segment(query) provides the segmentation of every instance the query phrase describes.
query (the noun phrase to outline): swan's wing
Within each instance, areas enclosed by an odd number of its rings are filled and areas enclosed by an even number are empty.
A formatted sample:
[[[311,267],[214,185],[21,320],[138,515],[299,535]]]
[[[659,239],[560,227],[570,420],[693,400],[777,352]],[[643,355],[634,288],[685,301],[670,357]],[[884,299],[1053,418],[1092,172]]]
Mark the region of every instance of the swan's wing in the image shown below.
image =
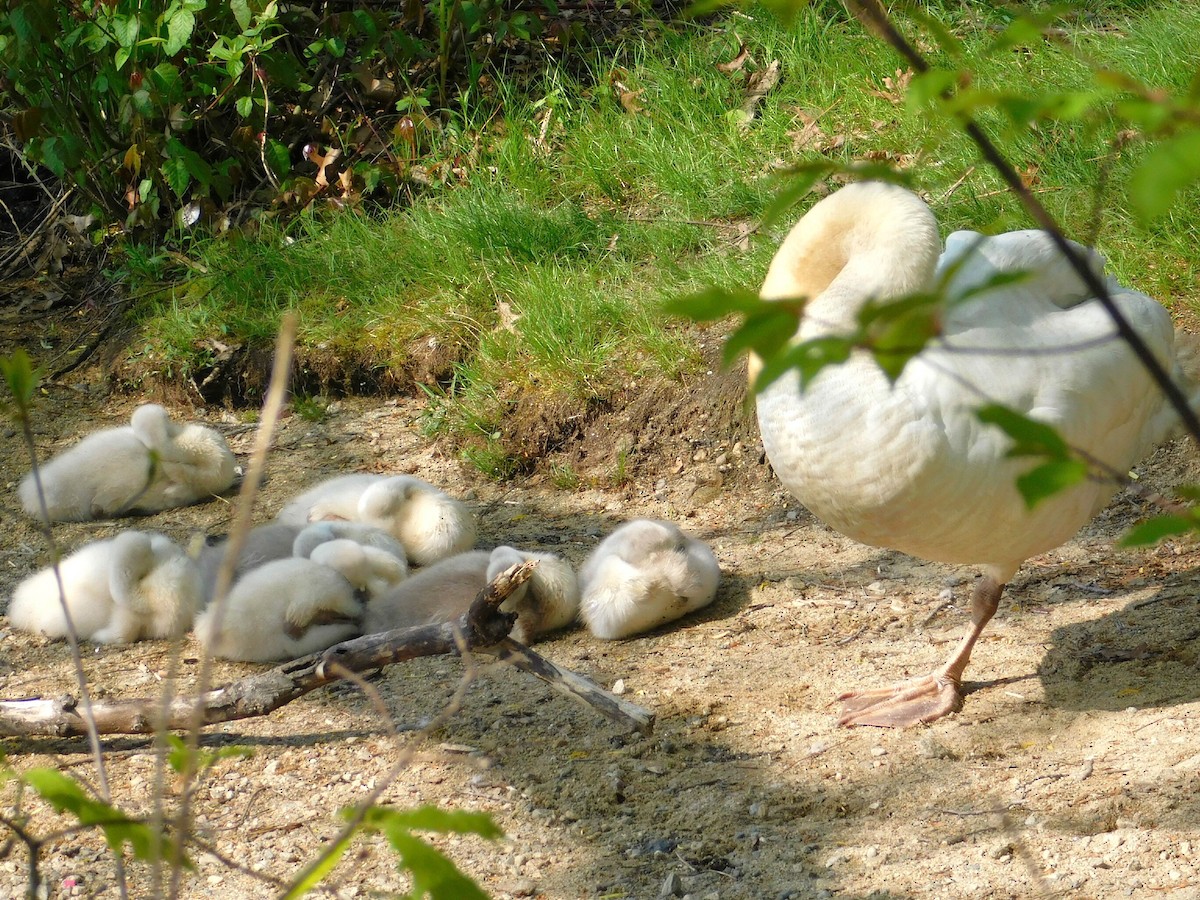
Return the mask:
[[[982,315],[979,306],[995,311],[999,300],[1008,305],[1031,302],[1040,307],[1047,304],[1060,308],[1068,308],[1091,298],[1091,293],[1045,231],[1023,230],[988,236],[972,231],[956,231],[946,239],[946,248],[938,261],[937,276],[948,278],[948,293],[951,298],[959,297],[969,290],[978,288],[999,274],[1025,273],[1020,281],[981,294],[961,305],[962,315],[972,318]],[[1099,278],[1103,278],[1104,258],[1096,251],[1074,242],[1070,242]],[[952,318],[959,314],[952,308],[950,314]]]

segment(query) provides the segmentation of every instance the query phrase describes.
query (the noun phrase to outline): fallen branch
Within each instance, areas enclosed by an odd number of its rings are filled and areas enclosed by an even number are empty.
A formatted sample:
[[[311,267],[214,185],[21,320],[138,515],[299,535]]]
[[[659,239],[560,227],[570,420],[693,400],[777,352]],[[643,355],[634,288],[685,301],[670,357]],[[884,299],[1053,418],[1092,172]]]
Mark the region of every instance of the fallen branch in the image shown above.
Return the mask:
[[[501,574],[479,594],[468,613],[451,622],[362,636],[252,675],[194,697],[176,697],[166,705],[154,698],[92,703],[91,718],[98,734],[147,734],[159,729],[184,730],[196,722],[207,725],[265,715],[324,685],[341,680],[346,671],[358,673],[425,656],[459,653],[461,649],[491,654],[541,678],[560,691],[592,705],[604,715],[645,734],[653,728],[653,712],[617,698],[580,675],[560,667],[507,637],[515,617],[498,609],[505,599],[530,577],[535,563],[524,563]],[[0,735],[72,737],[87,733],[88,719],[73,696],[54,699],[37,698],[0,701]]]

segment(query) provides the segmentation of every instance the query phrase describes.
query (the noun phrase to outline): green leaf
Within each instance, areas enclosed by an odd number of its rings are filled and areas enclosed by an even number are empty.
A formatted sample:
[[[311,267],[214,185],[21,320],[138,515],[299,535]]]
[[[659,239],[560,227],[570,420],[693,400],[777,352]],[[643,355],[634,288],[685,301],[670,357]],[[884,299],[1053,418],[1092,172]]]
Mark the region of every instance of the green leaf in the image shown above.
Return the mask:
[[[128,50],[134,47],[137,42],[140,27],[139,18],[135,15],[117,15],[112,22],[112,30],[118,41],[120,47]]]
[[[184,91],[178,68],[170,62],[164,62],[157,65],[151,73],[154,84],[161,96],[159,101],[169,105],[179,102],[183,99]]]
[[[1052,426],[1036,421],[1000,404],[987,404],[976,411],[977,417],[986,424],[993,424],[1000,428],[1014,441],[1014,445],[1008,452],[1007,456],[1044,456],[1056,461],[1070,460],[1071,454],[1068,445]]]
[[[1087,476],[1089,470],[1087,463],[1078,459],[1061,459],[1044,463],[1016,478],[1016,485],[1028,508],[1032,509],[1042,500],[1083,481]]]
[[[827,336],[809,340],[793,346],[782,353],[763,359],[763,367],[753,385],[753,391],[759,393],[790,370],[797,370],[802,389],[825,367],[841,363],[849,359],[855,344],[851,338],[835,336]]]
[[[342,835],[336,844],[330,849],[323,851],[322,856],[302,872],[293,885],[283,896],[280,900],[297,900],[318,885],[340,861],[349,847],[355,831],[351,831]]]
[[[13,410],[22,415],[29,411],[40,378],[24,348],[18,348],[9,355],[0,358],[0,373],[11,397]],[[2,405],[8,411],[9,404],[6,399]]]
[[[906,94],[906,101],[909,111],[919,113],[927,104],[952,94],[958,80],[958,73],[951,70],[932,68],[925,72],[914,75],[909,84]]]
[[[270,139],[266,142],[265,155],[268,163],[277,176],[284,177],[291,173],[291,163],[290,156],[287,146],[276,140]]]
[[[1135,526],[1119,541],[1119,546],[1134,547],[1151,545],[1166,537],[1191,533],[1200,531],[1200,521],[1193,511],[1193,515],[1163,515],[1152,518]]]
[[[180,8],[167,20],[167,38],[163,51],[167,57],[173,57],[186,45],[192,34],[195,26],[195,15],[190,11],[184,8]]]
[[[68,812],[74,815],[82,825],[99,827],[105,833],[106,841],[114,852],[120,853],[125,842],[129,843],[136,858],[147,861],[161,858],[163,842],[146,824],[130,818],[109,804],[88,796],[78,783],[54,769],[40,768],[28,770],[20,778],[59,812]]]
[[[909,361],[923,350],[928,341],[941,333],[941,298],[934,294],[920,294],[880,303],[873,301],[868,302],[859,313],[859,324],[866,338],[866,343],[877,363],[892,382],[896,381]]]
[[[730,363],[742,352],[751,351],[763,358],[768,358],[777,354],[794,336],[798,326],[799,317],[794,304],[779,302],[766,302],[763,308],[747,317],[744,321],[727,340],[723,349],[723,357],[726,363]]]
[[[447,810],[433,805],[424,805],[410,810],[399,810],[388,807],[375,807],[369,810],[364,820],[365,825],[382,830],[393,827],[442,833],[473,834],[489,839],[497,839],[503,836],[503,832],[489,814],[460,810]]]
[[[244,31],[249,28],[252,20],[252,12],[247,0],[230,0],[230,9],[236,20],[240,28]]]
[[[363,821],[363,827],[383,832],[400,857],[400,865],[412,874],[412,898],[423,898],[427,895],[437,900],[487,900],[487,896],[474,881],[464,874],[442,853],[411,833],[416,830],[461,834],[475,834],[488,839],[498,839],[503,833],[488,814],[442,809],[432,806],[423,806],[414,810],[403,811],[382,807],[375,807],[367,811]]]
[[[178,156],[171,156],[164,160],[161,167],[161,171],[167,183],[178,197],[182,197],[191,181],[191,177],[186,162]]]
[[[816,162],[798,165],[779,176],[785,180],[783,188],[777,192],[762,216],[762,227],[769,227],[773,225],[788,212],[791,208],[811,191],[813,185],[821,178],[839,168],[834,162]]]
[[[489,900],[487,894],[468,876],[463,873],[445,855],[405,829],[385,826],[382,830],[400,857],[400,865],[411,873],[412,889],[408,896],[417,900],[428,896],[436,900]]]
[[[1130,177],[1129,198],[1136,213],[1144,223],[1169,212],[1179,191],[1192,185],[1200,176],[1200,131],[1190,131],[1163,141],[1154,147]]]
[[[669,315],[691,319],[701,322],[714,321],[736,313],[749,316],[759,309],[765,301],[761,300],[755,292],[747,288],[727,288],[711,286],[693,294],[670,299],[663,303],[662,310]]]
[[[235,105],[238,113],[242,118],[248,118],[251,114],[253,110],[253,98],[247,95],[238,98]]]

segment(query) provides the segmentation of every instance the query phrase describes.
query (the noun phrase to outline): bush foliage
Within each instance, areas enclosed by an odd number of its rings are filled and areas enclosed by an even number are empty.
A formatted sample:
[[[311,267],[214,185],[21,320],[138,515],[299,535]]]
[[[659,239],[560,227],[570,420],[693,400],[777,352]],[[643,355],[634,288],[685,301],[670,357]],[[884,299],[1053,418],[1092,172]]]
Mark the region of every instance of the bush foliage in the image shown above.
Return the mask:
[[[175,220],[187,224],[245,198],[299,206],[322,200],[341,205],[377,191],[397,193],[410,183],[415,159],[437,140],[439,123],[425,110],[447,104],[448,84],[475,85],[489,56],[510,43],[548,30],[559,45],[571,32],[555,18],[554,0],[534,0],[529,10],[507,0],[410,0],[394,5],[279,4],[276,0],[175,0],[161,5],[129,0],[12,0],[0,15],[1,107],[26,155],[78,189],[104,219],[123,219],[129,228],[158,228]]]

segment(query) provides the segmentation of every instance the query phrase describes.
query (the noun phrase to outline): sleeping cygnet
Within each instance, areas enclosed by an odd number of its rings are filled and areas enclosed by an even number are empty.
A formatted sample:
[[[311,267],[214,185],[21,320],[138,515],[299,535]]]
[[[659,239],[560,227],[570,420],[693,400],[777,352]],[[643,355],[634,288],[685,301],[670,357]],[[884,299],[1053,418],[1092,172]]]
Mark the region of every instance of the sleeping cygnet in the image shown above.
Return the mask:
[[[147,638],[172,638],[182,636],[190,626],[202,593],[198,567],[174,542],[162,535],[129,530],[116,537],[90,543],[62,561],[59,566],[66,603],[78,638],[104,644],[121,644]],[[49,566],[24,580],[15,590],[7,612],[12,626],[58,639],[67,636],[67,625],[53,568]]]
[[[322,544],[313,550],[311,559],[294,557],[270,561],[246,573],[232,588],[224,603],[210,605],[196,620],[195,634],[209,653],[229,659],[257,662],[291,659],[321,650],[359,633],[363,609],[355,588],[338,567],[343,565],[354,576],[362,561],[343,547],[330,547],[338,541]]]
[[[345,538],[340,538],[322,542],[311,550],[308,558],[333,568],[351,583],[358,598],[368,603],[388,593],[406,579],[408,574],[407,567],[402,559],[385,550]]]
[[[249,571],[268,562],[293,556],[308,558],[317,545],[340,538],[347,538],[365,546],[376,548],[398,561],[401,577],[407,575],[407,563],[403,547],[396,539],[381,529],[355,522],[341,521],[324,521],[307,526],[291,525],[275,522],[255,527],[249,532],[234,568],[231,584],[235,583]],[[204,604],[211,602],[219,570],[226,554],[227,540],[223,539],[218,542],[204,547],[200,555],[199,562],[204,584]],[[377,561],[377,566],[385,566],[389,571],[389,577],[395,578],[396,566],[386,561]]]
[[[143,404],[134,411],[130,425],[94,432],[70,448],[41,465],[38,470],[49,521],[84,521],[136,513],[146,513],[186,505],[228,490],[236,476],[235,459],[222,435],[213,429],[196,423],[181,425],[171,421],[164,408],[156,404]],[[22,479],[18,491],[24,510],[39,520],[42,516],[37,487],[32,471]]]
[[[332,478],[299,495],[287,504],[276,517],[277,521],[293,524],[343,519],[371,525],[385,530],[402,543],[410,563],[417,565],[429,565],[448,556],[468,550],[474,545],[476,534],[475,517],[466,505],[424,480],[408,475],[393,476],[359,473]]]
[[[491,551],[474,551],[456,555],[417,572],[393,590],[368,606],[363,629],[368,633],[451,621],[466,613],[479,592],[497,575],[513,565],[535,559],[538,563],[529,579],[503,603],[500,609],[518,616],[510,636],[523,643],[531,643],[545,633],[566,626],[575,617],[579,602],[579,587],[574,571],[564,559],[552,554],[521,551],[506,545]]]
[[[707,605],[714,599],[720,576],[719,564],[707,545],[685,534],[675,524],[659,520],[639,519],[623,524],[600,543],[581,567],[579,577],[582,593],[580,616],[593,634],[604,639],[618,639],[648,631]]]

